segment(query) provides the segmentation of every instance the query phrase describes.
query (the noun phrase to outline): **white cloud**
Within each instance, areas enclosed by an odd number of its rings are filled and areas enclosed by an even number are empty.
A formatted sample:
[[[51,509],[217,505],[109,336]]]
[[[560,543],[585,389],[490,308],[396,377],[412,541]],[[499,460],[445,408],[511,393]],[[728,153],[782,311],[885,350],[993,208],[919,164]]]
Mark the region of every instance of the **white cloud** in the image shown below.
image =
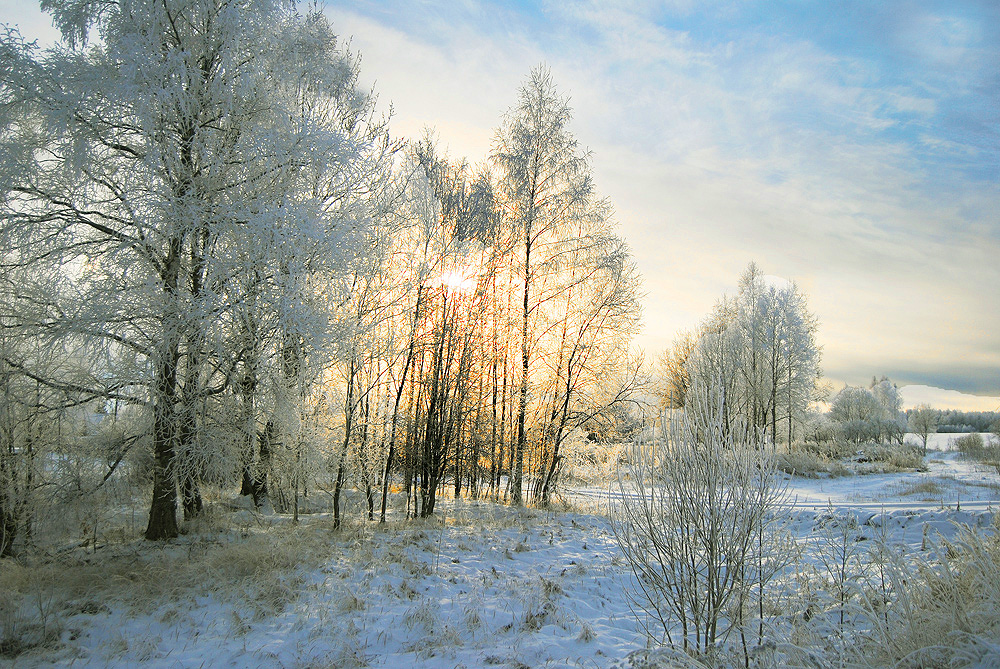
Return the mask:
[[[444,43],[411,35],[350,11],[328,9],[336,30],[351,39],[351,47],[362,54],[362,78],[375,84],[384,108],[392,104],[394,111],[393,132],[399,136],[416,138],[425,126],[433,127],[452,154],[479,161],[488,153],[493,131],[501,115],[512,102],[521,79],[533,65],[542,60],[540,53],[529,48],[513,49],[495,42],[488,37],[473,33],[466,26],[455,26]]]
[[[471,4],[457,9],[431,3],[380,7],[373,17],[340,8],[330,10],[339,31],[354,35],[354,46],[364,54],[363,76],[376,80],[383,99],[396,105],[395,132],[414,137],[423,125],[433,125],[453,155],[479,160],[488,153],[491,136],[529,69],[542,60],[550,63],[560,88],[571,95],[577,118],[572,127],[582,144],[594,150],[598,187],[611,198],[646,281],[646,331],[640,342],[654,351],[669,344],[677,329],[694,327],[724,292],[733,291],[741,269],[753,258],[767,271],[797,281],[820,320],[826,367],[843,378],[879,372],[883,362],[931,374],[960,359],[1000,367],[1000,314],[992,288],[1000,284],[1000,242],[994,213],[1000,210],[1000,190],[941,183],[940,174],[929,174],[914,151],[937,150],[944,140],[927,125],[939,110],[934,88],[920,81],[883,83],[879,65],[856,56],[828,53],[806,36],[788,40],[749,31],[715,44],[653,23],[658,13],[694,11],[692,7],[666,8],[647,2],[545,4],[542,15],[522,16],[510,9]],[[937,64],[960,55],[976,37],[955,24],[918,23],[908,28],[914,36],[938,29],[937,42],[955,51],[933,56]],[[913,142],[884,132],[917,120],[923,125]]]
[[[938,409],[954,409],[964,411],[1000,411],[1000,397],[974,395],[923,385],[913,384],[900,388],[904,409],[911,408],[921,404],[927,404]]]

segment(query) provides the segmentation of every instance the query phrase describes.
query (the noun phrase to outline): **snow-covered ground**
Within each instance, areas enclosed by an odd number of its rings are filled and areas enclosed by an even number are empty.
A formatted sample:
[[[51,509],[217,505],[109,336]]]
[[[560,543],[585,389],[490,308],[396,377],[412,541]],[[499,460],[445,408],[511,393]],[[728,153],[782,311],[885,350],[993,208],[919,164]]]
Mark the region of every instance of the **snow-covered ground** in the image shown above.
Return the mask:
[[[789,481],[789,489],[797,508],[821,508],[827,506],[861,508],[872,510],[902,508],[928,510],[944,509],[991,510],[998,507],[1000,496],[1000,479],[995,468],[963,460],[958,452],[951,450],[928,450],[925,460],[927,471],[811,479],[793,478]]]
[[[297,667],[316,666],[458,667],[505,666],[601,666],[645,644],[621,592],[629,579],[606,518],[589,514],[510,509],[489,503],[441,501],[440,519],[351,528],[334,535],[326,518],[310,517],[297,531],[325,535],[328,550],[309,547],[308,567],[282,569],[262,579],[253,574],[253,564],[243,566],[244,577],[233,579],[224,566],[200,555],[215,548],[192,536],[133,559],[153,564],[159,558],[183,563],[188,552],[220,574],[207,582],[215,589],[199,592],[197,582],[174,589],[157,587],[151,599],[129,588],[125,596],[95,586],[94,593],[53,606],[53,616],[60,616],[61,642],[17,657],[14,666],[70,665],[219,666]],[[269,561],[257,546],[250,555],[234,559]]]
[[[20,633],[26,646],[19,652],[3,651],[0,662],[19,667],[56,665],[182,667],[194,666],[323,667],[607,667],[647,644],[625,597],[632,575],[617,546],[599,488],[575,490],[573,510],[514,509],[485,502],[443,500],[437,519],[395,520],[383,526],[358,522],[336,533],[324,513],[311,515],[296,529],[284,517],[248,517],[237,532],[192,532],[170,545],[154,547],[138,540],[63,559],[59,575],[23,577],[21,600],[0,593],[0,633]],[[916,552],[927,537],[955,535],[955,521],[983,528],[991,526],[994,508],[1000,505],[998,472],[960,460],[954,451],[929,451],[927,473],[790,480],[792,536],[803,544],[816,544],[817,530],[832,515],[851,517],[860,541],[885,529],[894,544]],[[19,566],[3,565],[4,583],[17,583]],[[75,570],[80,576],[67,582],[66,574]]]

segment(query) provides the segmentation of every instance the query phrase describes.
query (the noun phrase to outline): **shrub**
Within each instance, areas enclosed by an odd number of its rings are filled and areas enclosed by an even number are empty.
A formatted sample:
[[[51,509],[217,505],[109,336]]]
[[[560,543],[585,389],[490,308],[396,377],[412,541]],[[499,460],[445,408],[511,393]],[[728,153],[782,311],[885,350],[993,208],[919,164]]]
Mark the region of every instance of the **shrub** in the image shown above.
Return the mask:
[[[880,465],[873,469],[879,473],[889,473],[903,471],[926,471],[921,449],[907,444],[902,445],[875,445],[864,448],[862,458],[866,461]]]
[[[721,400],[706,398],[700,410],[671,422],[667,443],[637,448],[626,469],[629,478],[619,478],[619,497],[612,513],[614,535],[633,573],[633,588],[626,591],[640,623],[651,637],[699,655],[709,653],[733,628],[764,635],[764,594],[772,577],[785,566],[789,550],[779,528],[788,497],[776,474],[775,459],[764,445],[738,442],[721,421]],[[726,617],[729,610],[735,610],[738,615]]]
[[[954,446],[965,458],[979,461],[992,463],[1000,460],[1000,441],[995,441],[991,439],[984,439],[982,434],[978,433],[970,433],[958,438],[953,441]]]
[[[827,456],[803,449],[791,452],[778,454],[776,458],[776,466],[778,470],[788,474],[802,476],[808,478],[817,478],[822,475],[837,476],[843,476],[851,473],[844,465],[836,461],[831,461]]]
[[[822,444],[803,444],[800,450],[804,452],[823,457],[829,460],[835,460],[849,457],[855,454],[857,450],[857,443],[833,440]]]
[[[954,445],[957,450],[968,457],[979,458],[985,449],[985,443],[981,434],[977,433],[970,433],[958,438],[953,441]]]

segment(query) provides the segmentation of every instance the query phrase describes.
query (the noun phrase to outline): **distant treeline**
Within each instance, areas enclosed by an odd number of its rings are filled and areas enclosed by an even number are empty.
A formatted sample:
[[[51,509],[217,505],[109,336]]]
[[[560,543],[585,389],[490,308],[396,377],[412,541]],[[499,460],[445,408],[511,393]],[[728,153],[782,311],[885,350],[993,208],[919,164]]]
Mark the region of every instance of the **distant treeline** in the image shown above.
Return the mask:
[[[991,432],[1000,428],[1000,412],[992,411],[972,411],[968,412],[956,410],[941,410],[939,416],[937,431],[941,433]],[[907,419],[913,413],[914,409],[906,409]]]

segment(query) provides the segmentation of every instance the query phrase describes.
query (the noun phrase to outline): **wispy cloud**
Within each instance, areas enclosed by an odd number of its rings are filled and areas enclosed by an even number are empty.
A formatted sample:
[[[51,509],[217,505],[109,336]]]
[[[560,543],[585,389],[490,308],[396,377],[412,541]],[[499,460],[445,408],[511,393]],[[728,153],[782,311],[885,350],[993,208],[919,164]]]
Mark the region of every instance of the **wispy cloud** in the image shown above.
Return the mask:
[[[795,279],[805,288],[820,319],[827,371],[836,379],[857,382],[890,368],[899,376],[970,391],[1000,393],[1000,312],[994,288],[1000,284],[1000,181],[997,177],[1000,39],[1000,13],[986,4],[962,3],[917,8],[907,3],[847,3],[834,9],[826,3],[660,3],[632,1],[533,4],[424,2],[333,5],[330,12],[365,55],[365,71],[396,104],[399,129],[411,135],[418,124],[434,124],[453,152],[481,159],[504,109],[514,101],[519,81],[534,63],[545,60],[574,101],[577,137],[594,150],[599,186],[614,200],[624,235],[630,240],[646,279],[647,348],[668,346],[676,329],[694,326],[724,291],[733,289],[741,267],[754,258],[769,272]]]
[[[1000,4],[989,0],[872,3],[865,0],[750,3],[720,0],[535,2],[404,0],[334,2],[327,9],[338,29],[363,56],[363,75],[395,109],[394,132],[412,138],[431,125],[453,154],[479,161],[488,154],[494,131],[529,68],[546,61],[576,110],[575,133],[594,152],[599,187],[613,199],[624,236],[631,242],[646,280],[646,333],[640,342],[653,351],[669,344],[676,330],[695,325],[724,291],[733,291],[740,270],[753,258],[768,272],[797,280],[820,319],[826,371],[837,381],[859,382],[885,372],[906,381],[1000,395],[1000,86]],[[0,21],[19,22],[26,36],[54,40],[50,19],[24,3],[0,0]]]

